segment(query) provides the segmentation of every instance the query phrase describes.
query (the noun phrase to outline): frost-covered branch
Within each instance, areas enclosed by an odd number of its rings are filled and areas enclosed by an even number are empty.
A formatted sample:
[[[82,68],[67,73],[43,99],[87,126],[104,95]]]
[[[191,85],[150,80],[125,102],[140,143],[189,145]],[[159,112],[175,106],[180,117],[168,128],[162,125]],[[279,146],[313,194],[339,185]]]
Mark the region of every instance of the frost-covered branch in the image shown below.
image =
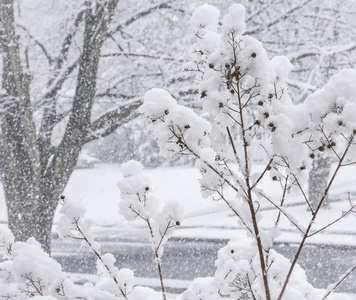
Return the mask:
[[[285,183],[283,187],[283,192],[279,207],[283,208],[284,204],[286,198],[286,194],[288,189],[288,185],[289,177],[288,175],[285,179]],[[279,211],[277,217],[275,224],[275,228],[276,226],[277,228],[280,221],[281,217],[281,213],[283,212]]]

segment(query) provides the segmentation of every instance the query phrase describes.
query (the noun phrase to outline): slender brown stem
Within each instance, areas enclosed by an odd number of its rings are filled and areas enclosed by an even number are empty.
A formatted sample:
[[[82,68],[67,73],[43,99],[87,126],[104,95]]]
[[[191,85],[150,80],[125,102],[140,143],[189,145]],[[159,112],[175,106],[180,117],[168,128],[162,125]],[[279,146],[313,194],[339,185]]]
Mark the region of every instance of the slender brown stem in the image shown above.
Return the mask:
[[[299,224],[297,224],[289,217],[287,213],[282,210],[282,209],[266,196],[262,193],[258,193],[267,200],[280,211],[278,212],[281,213],[297,228],[302,234],[306,233],[297,225]]]
[[[162,296],[163,300],[166,300],[166,296],[165,289],[163,281],[163,277],[162,273],[161,266],[158,254],[156,251],[155,254],[157,261],[157,266],[159,274],[160,282],[161,286]]]
[[[353,165],[356,164],[356,160],[355,162],[346,163],[342,165],[342,167],[347,166]]]
[[[158,251],[162,243],[164,238],[167,233],[168,229],[171,228],[171,223],[172,221],[170,220],[167,225],[163,234],[161,234],[161,238],[159,242],[157,248],[156,246],[157,251]]]
[[[280,293],[277,299],[277,300],[281,300],[283,296],[295,266],[299,258],[299,256],[305,244],[307,238],[317,216],[319,211],[323,204],[334,181],[338,172],[339,171],[351,145],[355,135],[352,135],[348,141],[348,143],[344,152],[341,158],[340,159],[338,164],[325,190],[324,194],[319,203],[311,219],[307,228],[300,244],[293,260],[285,281],[283,285]]]
[[[354,210],[356,206],[356,205],[354,205],[347,211],[342,213],[342,215],[338,218],[318,230],[314,232],[309,234],[308,237],[308,238],[319,233],[333,225],[348,215],[353,212],[355,212]]]
[[[235,157],[237,157],[237,152],[233,141],[232,136],[230,132],[229,128],[227,125],[226,129],[228,133],[229,138],[231,145],[232,146]]]
[[[355,271],[356,267],[356,265],[355,265],[349,269],[344,275],[342,275],[338,282],[335,283],[331,289],[328,289],[328,291],[323,297],[321,300],[325,300],[342,282],[350,275]]]
[[[79,225],[78,220],[80,219],[74,219],[74,220],[76,227],[76,228],[81,235],[83,239],[89,246],[94,253],[101,262],[110,275],[114,282],[118,285],[120,285],[119,284],[116,278],[112,273],[109,268],[104,262],[100,254],[100,253],[97,252],[91,243],[86,237],[82,231]],[[119,289],[124,298],[127,299],[125,292],[119,286]]]
[[[246,223],[240,215],[236,210],[236,209],[233,208],[229,202],[221,192],[217,191],[217,192],[221,198],[235,214],[240,220],[248,231],[253,235],[253,231],[251,229]]]
[[[39,295],[43,296],[43,294],[41,286],[39,287],[38,288],[32,277],[30,277],[27,275],[26,274],[25,279],[29,280],[29,281],[31,285],[36,291]]]
[[[242,101],[240,94],[239,81],[237,77],[237,91],[240,116],[241,129],[243,144],[245,162],[245,166],[244,175],[247,188],[248,197],[247,200],[249,206],[250,212],[251,217],[258,249],[263,280],[265,290],[266,298],[267,300],[271,300],[271,298],[268,281],[267,272],[265,261],[264,252],[263,248],[257,220],[253,202],[252,192],[252,188],[250,182],[250,172],[248,163],[249,163],[248,147],[248,143],[246,137],[245,129],[243,112]]]
[[[283,207],[285,199],[287,188],[288,183],[289,175],[288,175],[285,180],[285,184],[283,189],[283,193],[280,205],[280,207]],[[281,211],[279,211],[275,224],[275,227],[277,227],[279,223],[281,214]]]
[[[163,234],[161,234],[161,238],[157,246],[155,247],[154,252],[155,257],[159,275],[161,287],[162,296],[163,300],[166,300],[166,296],[163,278],[161,267],[159,254],[159,250],[162,244],[163,239],[171,225],[170,226],[171,222],[170,220],[167,225]],[[141,214],[131,207],[129,208],[139,217],[144,220],[147,224],[148,230],[149,228],[151,238],[153,239],[154,237],[153,229],[151,223],[149,219],[142,216]]]
[[[257,186],[261,179],[262,179],[269,168],[272,162],[273,162],[273,158],[271,158],[271,159],[267,165],[262,173],[256,181],[252,186],[251,189],[253,189]]]
[[[162,296],[163,300],[166,300],[166,296],[162,273],[160,261],[159,253],[158,253],[161,243],[163,239],[164,235],[161,238],[159,245],[158,245],[154,251],[157,266],[160,280]],[[146,219],[147,224],[150,231],[150,236],[151,234],[152,240],[154,238],[153,229],[149,220],[150,219]],[[167,232],[168,228],[168,225],[167,227],[164,234]]]
[[[293,174],[293,177],[296,183],[304,198],[309,208],[313,215],[315,213],[306,194],[305,194],[304,190],[295,174]],[[282,159],[285,164],[286,165],[289,170],[290,168],[290,166],[287,161],[285,157],[282,156]]]

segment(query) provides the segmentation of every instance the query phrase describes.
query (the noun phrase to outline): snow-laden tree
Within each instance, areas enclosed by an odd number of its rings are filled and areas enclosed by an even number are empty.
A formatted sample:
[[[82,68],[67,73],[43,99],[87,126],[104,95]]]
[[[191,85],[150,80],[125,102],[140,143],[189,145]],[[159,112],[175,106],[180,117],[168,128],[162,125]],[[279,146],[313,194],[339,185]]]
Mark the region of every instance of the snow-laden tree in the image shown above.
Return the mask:
[[[140,103],[140,95],[143,88],[152,85],[153,79],[164,77],[164,67],[170,68],[169,64],[173,59],[166,56],[159,46],[163,38],[154,44],[149,44],[143,36],[157,34],[150,26],[159,19],[148,21],[151,16],[162,16],[161,11],[173,10],[170,1],[153,2],[148,0],[143,2],[127,1],[121,3],[117,0],[93,1],[25,1],[1,0],[0,4],[2,69],[0,154],[1,176],[6,198],[9,225],[17,240],[23,241],[33,235],[49,252],[52,222],[59,197],[69,179],[84,145],[91,141],[106,136],[135,116],[136,110]],[[171,19],[163,14],[162,22]],[[171,48],[176,44],[172,41]]]
[[[220,251],[215,278],[194,283],[181,299],[203,298],[220,299],[219,295],[242,299],[326,299],[335,285],[326,292],[316,290],[307,281],[304,273],[297,264],[299,256],[309,238],[329,227],[348,214],[355,212],[355,205],[350,201],[350,208],[337,219],[320,229],[315,229],[315,223],[332,185],[340,169],[356,163],[354,156],[347,156],[355,146],[356,132],[355,112],[356,108],[355,69],[346,69],[330,78],[325,87],[312,93],[302,104],[296,105],[289,97],[286,83],[292,66],[287,57],[276,56],[270,60],[261,42],[246,34],[245,9],[240,5],[232,5],[227,13],[221,20],[219,11],[213,6],[203,5],[194,12],[190,24],[196,37],[194,62],[186,65],[186,69],[196,72],[200,80],[199,92],[204,112],[211,116],[212,124],[189,109],[178,104],[168,92],[160,89],[153,89],[147,92],[141,109],[156,125],[155,134],[162,156],[170,153],[195,157],[202,177],[200,181],[203,196],[213,196],[214,200],[224,202],[235,215],[246,230],[247,240],[240,240]],[[318,154],[335,159],[336,166],[316,204],[312,205],[304,185],[313,161]],[[294,258],[290,262],[273,250],[273,243],[279,234],[278,225],[282,217],[286,218],[302,235]],[[309,221],[295,219],[291,210],[287,206],[289,191],[298,190],[308,209],[305,218]],[[279,210],[269,231],[263,229],[260,222],[263,216],[259,208],[271,205]],[[282,188],[279,197],[270,196],[270,191],[261,189],[260,183],[267,175]],[[210,142],[213,129],[226,137],[227,143],[214,148]],[[253,162],[262,158],[261,153],[264,157],[264,166],[261,172],[254,171]],[[239,133],[236,139],[232,134],[232,127]],[[356,267],[352,266],[345,274],[350,274]]]

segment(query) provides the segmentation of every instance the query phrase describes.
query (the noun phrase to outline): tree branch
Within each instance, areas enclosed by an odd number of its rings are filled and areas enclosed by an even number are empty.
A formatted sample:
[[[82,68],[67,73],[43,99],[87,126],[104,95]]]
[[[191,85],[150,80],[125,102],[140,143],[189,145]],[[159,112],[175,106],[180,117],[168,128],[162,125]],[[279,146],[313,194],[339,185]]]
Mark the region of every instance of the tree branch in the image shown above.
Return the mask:
[[[126,52],[118,52],[116,53],[109,53],[103,54],[100,56],[104,58],[107,57],[122,57],[120,56],[129,57],[139,57],[153,59],[169,61],[175,61],[184,63],[188,61],[181,59],[177,59],[173,57],[166,57],[155,55],[142,54],[138,53]]]
[[[331,178],[326,188],[323,196],[319,202],[319,203],[311,219],[307,228],[300,244],[291,265],[280,293],[277,299],[277,300],[281,300],[287,287],[288,283],[298,259],[301,252],[304,247],[307,238],[317,216],[319,211],[323,204],[334,181],[338,172],[339,171],[351,145],[356,134],[352,134],[354,135],[351,135],[347,145]]]
[[[259,194],[271,203],[274,207],[278,209],[280,213],[282,213],[297,229],[304,235],[305,233],[299,225],[294,221],[293,220],[281,207],[276,204],[270,199],[267,196],[260,192]]]
[[[67,58],[68,53],[74,37],[80,24],[84,19],[85,10],[81,10],[78,14],[74,22],[74,27],[71,32],[67,35],[63,41],[62,47],[57,59],[56,69],[58,70],[62,68],[63,63]]]
[[[96,139],[100,137],[104,137],[115,131],[118,127],[132,119],[138,115],[138,110],[137,112],[138,107],[143,103],[139,100],[129,104],[121,106],[118,108],[108,112],[101,116],[97,119],[91,124],[91,134],[86,138],[85,143]]]
[[[141,18],[146,16],[160,9],[166,9],[171,8],[173,7],[169,5],[175,1],[171,0],[168,0],[170,1],[167,1],[151,7],[146,10],[140,12],[131,17],[127,20],[121,24],[117,26],[114,30],[108,33],[110,35],[117,32],[122,30],[122,28],[124,28],[130,25]]]
[[[351,213],[355,213],[356,211],[354,210],[356,207],[356,205],[354,205],[347,211],[342,213],[340,217],[336,219],[332,222],[326,225],[320,229],[313,232],[308,235],[308,238],[319,233],[333,225]]]
[[[327,291],[326,293],[321,300],[325,300],[343,281],[350,275],[355,271],[356,267],[356,265],[355,265],[349,269],[345,274],[339,277],[340,278],[339,281],[338,281],[329,287],[328,286]]]
[[[276,19],[272,21],[264,26],[262,30],[265,30],[270,28],[284,20],[290,15],[303,8],[304,6],[313,1],[314,0],[307,0],[302,3],[292,8],[281,15],[275,18]],[[261,28],[260,27],[249,31],[246,31],[246,35],[252,35],[257,33],[258,31],[259,33],[261,32]]]
[[[30,39],[34,41],[36,45],[40,46],[39,47],[42,51],[46,57],[50,66],[52,65],[53,61],[53,59],[49,54],[47,50],[43,44],[35,38],[30,33],[25,26],[21,25],[22,24],[17,24],[17,27],[21,28],[22,30],[26,32]]]

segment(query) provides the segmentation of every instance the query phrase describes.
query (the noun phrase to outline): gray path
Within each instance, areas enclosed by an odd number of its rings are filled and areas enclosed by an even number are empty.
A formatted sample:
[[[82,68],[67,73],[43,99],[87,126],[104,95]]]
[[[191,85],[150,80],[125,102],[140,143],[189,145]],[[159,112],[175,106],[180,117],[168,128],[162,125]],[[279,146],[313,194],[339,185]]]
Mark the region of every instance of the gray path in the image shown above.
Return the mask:
[[[163,274],[167,278],[190,280],[196,277],[213,275],[215,270],[214,266],[214,262],[217,256],[217,251],[227,243],[223,241],[188,241],[177,240],[166,243],[163,259]],[[336,281],[340,274],[353,264],[356,264],[356,249],[349,247],[315,246],[308,246],[304,250],[300,258],[300,263],[307,271],[307,275],[310,282],[316,287],[324,288],[330,283]],[[152,250],[148,244],[121,240],[119,241],[106,241],[102,242],[102,253],[110,252],[117,258],[117,264],[120,268],[125,267],[132,269],[137,277],[157,277],[157,271],[154,265]],[[65,242],[55,240],[53,244],[53,255],[62,265],[65,271],[83,273],[95,273],[95,267],[96,257],[85,248],[81,248],[75,241]],[[349,292],[356,293],[356,273],[347,279],[340,287],[338,291]],[[296,246],[282,244],[277,246],[277,251],[289,258],[293,256],[296,250]]]

